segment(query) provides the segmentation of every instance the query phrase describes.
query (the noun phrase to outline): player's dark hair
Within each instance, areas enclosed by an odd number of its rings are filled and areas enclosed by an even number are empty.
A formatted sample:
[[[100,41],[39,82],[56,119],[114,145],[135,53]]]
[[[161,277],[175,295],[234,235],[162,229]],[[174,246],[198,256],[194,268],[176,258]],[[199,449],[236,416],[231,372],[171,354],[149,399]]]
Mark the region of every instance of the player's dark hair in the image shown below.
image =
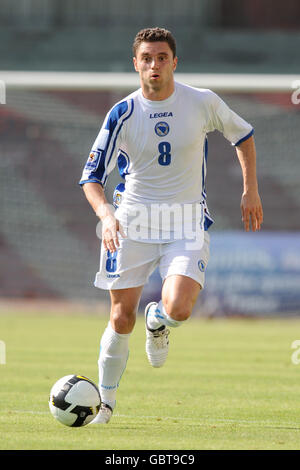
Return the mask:
[[[173,53],[173,57],[176,57],[176,43],[175,39],[171,33],[171,32],[163,28],[156,27],[154,28],[146,28],[139,31],[136,36],[133,43],[133,54],[135,58],[136,56],[137,50],[142,42],[167,42],[169,46]]]

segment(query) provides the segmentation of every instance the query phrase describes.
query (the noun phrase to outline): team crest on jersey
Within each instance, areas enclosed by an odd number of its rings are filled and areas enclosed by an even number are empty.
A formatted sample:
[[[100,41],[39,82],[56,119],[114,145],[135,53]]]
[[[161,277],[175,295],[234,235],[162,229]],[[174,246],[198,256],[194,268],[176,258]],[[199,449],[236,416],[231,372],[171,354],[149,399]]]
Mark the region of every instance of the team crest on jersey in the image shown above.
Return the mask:
[[[206,268],[204,260],[200,259],[198,262],[198,267],[201,272],[204,272],[205,270],[205,266]]]
[[[166,136],[169,132],[169,127],[168,123],[164,122],[158,122],[155,126],[155,132],[159,137],[163,137]]]

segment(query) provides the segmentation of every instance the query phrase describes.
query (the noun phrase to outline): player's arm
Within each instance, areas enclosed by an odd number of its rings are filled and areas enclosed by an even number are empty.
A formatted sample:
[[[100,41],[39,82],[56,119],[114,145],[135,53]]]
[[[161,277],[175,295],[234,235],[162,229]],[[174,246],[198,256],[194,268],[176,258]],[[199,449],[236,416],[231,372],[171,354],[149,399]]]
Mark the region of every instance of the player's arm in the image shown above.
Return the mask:
[[[256,152],[254,139],[252,135],[251,137],[244,141],[239,145],[236,148],[237,155],[241,166],[243,179],[243,192],[241,200],[241,212],[245,230],[249,231],[251,225],[252,231],[259,230],[263,221],[263,212],[262,205],[258,190],[258,186],[256,172]]]
[[[112,207],[108,202],[104,193],[103,187],[100,184],[93,182],[83,184],[83,190],[88,201],[98,217],[99,217],[102,223],[102,238],[104,249],[111,252],[115,252],[119,246],[118,233],[119,231],[122,236],[126,236],[125,235],[119,222],[114,215],[114,211]]]

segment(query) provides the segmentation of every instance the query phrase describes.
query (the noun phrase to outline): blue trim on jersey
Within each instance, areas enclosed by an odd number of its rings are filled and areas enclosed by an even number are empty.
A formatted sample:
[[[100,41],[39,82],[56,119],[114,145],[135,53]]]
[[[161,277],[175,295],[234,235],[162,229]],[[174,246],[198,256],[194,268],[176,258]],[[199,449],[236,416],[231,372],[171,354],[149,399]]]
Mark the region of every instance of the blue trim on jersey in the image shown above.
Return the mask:
[[[130,162],[129,156],[128,155],[125,151],[121,150],[120,151],[117,162],[118,162],[118,165],[120,176],[125,179],[125,176],[129,174],[128,170]]]
[[[204,231],[207,231],[211,225],[212,225],[214,221],[213,220],[208,214],[206,210],[204,212]]]
[[[112,109],[107,120],[105,128],[109,130],[109,137],[106,146],[106,148],[101,157],[97,172],[101,173],[101,181],[105,173],[113,152],[112,151],[109,158],[106,164],[107,150],[109,147],[111,140],[113,134],[121,117],[126,113],[128,109],[128,105],[127,100],[118,104]],[[106,176],[103,182],[104,186],[107,178]],[[114,150],[116,139],[114,141],[113,148]]]
[[[206,182],[206,173],[208,157],[208,140],[206,135],[204,143],[203,159],[202,172],[202,196],[205,201],[207,196],[206,193],[205,180]],[[204,231],[207,231],[209,227],[214,223],[213,219],[211,218],[207,208],[204,208],[204,222],[203,227],[204,225]]]
[[[205,182],[206,178],[206,171],[208,155],[208,141],[207,137],[205,137],[203,153],[202,175],[202,195],[205,200],[206,198]]]
[[[243,142],[249,139],[254,133],[254,129],[252,129],[245,137],[241,138],[238,142],[234,144],[234,146],[238,146],[239,145]]]
[[[122,116],[128,112],[129,108],[128,100],[123,101],[117,104],[110,112],[106,121],[104,129],[108,130],[109,134],[104,148],[100,149],[100,148],[95,149],[100,155],[99,162],[96,168],[91,169],[88,165],[89,159],[84,168],[85,176],[85,180],[81,179],[79,183],[81,186],[85,183],[90,182],[99,182],[104,188],[107,178],[106,174],[108,166],[115,150],[117,138],[125,121],[133,114],[134,105],[132,98],[131,101],[131,109],[128,116],[122,119]],[[108,157],[107,152],[112,144],[112,147]],[[115,140],[112,141],[113,135]]]
[[[94,177],[92,177],[92,178],[84,180],[80,180],[79,185],[81,186],[85,184],[85,183],[89,183],[94,182],[100,184],[102,187],[103,185],[100,180]]]
[[[117,129],[113,144],[111,152],[106,165],[106,169],[109,164],[115,149],[116,142],[119,134],[125,121],[130,118],[133,112],[134,108],[134,102],[132,98],[131,101],[130,99],[132,105],[131,110],[128,116],[125,117],[121,122],[118,129]],[[121,114],[123,115],[128,109],[128,105],[126,101],[126,110]],[[107,176],[106,175],[104,182],[105,185],[107,178]],[[121,102],[120,104],[122,104]]]

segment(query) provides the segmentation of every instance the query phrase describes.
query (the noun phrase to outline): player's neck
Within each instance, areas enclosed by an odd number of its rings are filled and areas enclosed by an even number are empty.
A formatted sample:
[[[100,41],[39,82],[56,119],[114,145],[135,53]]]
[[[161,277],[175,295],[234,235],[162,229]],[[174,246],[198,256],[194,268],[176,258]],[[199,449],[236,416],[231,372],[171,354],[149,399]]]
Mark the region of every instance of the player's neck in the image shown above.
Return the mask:
[[[153,101],[162,101],[168,99],[174,92],[175,88],[174,81],[173,81],[166,87],[160,87],[150,86],[143,84],[142,83],[142,88],[143,96],[147,99]]]

